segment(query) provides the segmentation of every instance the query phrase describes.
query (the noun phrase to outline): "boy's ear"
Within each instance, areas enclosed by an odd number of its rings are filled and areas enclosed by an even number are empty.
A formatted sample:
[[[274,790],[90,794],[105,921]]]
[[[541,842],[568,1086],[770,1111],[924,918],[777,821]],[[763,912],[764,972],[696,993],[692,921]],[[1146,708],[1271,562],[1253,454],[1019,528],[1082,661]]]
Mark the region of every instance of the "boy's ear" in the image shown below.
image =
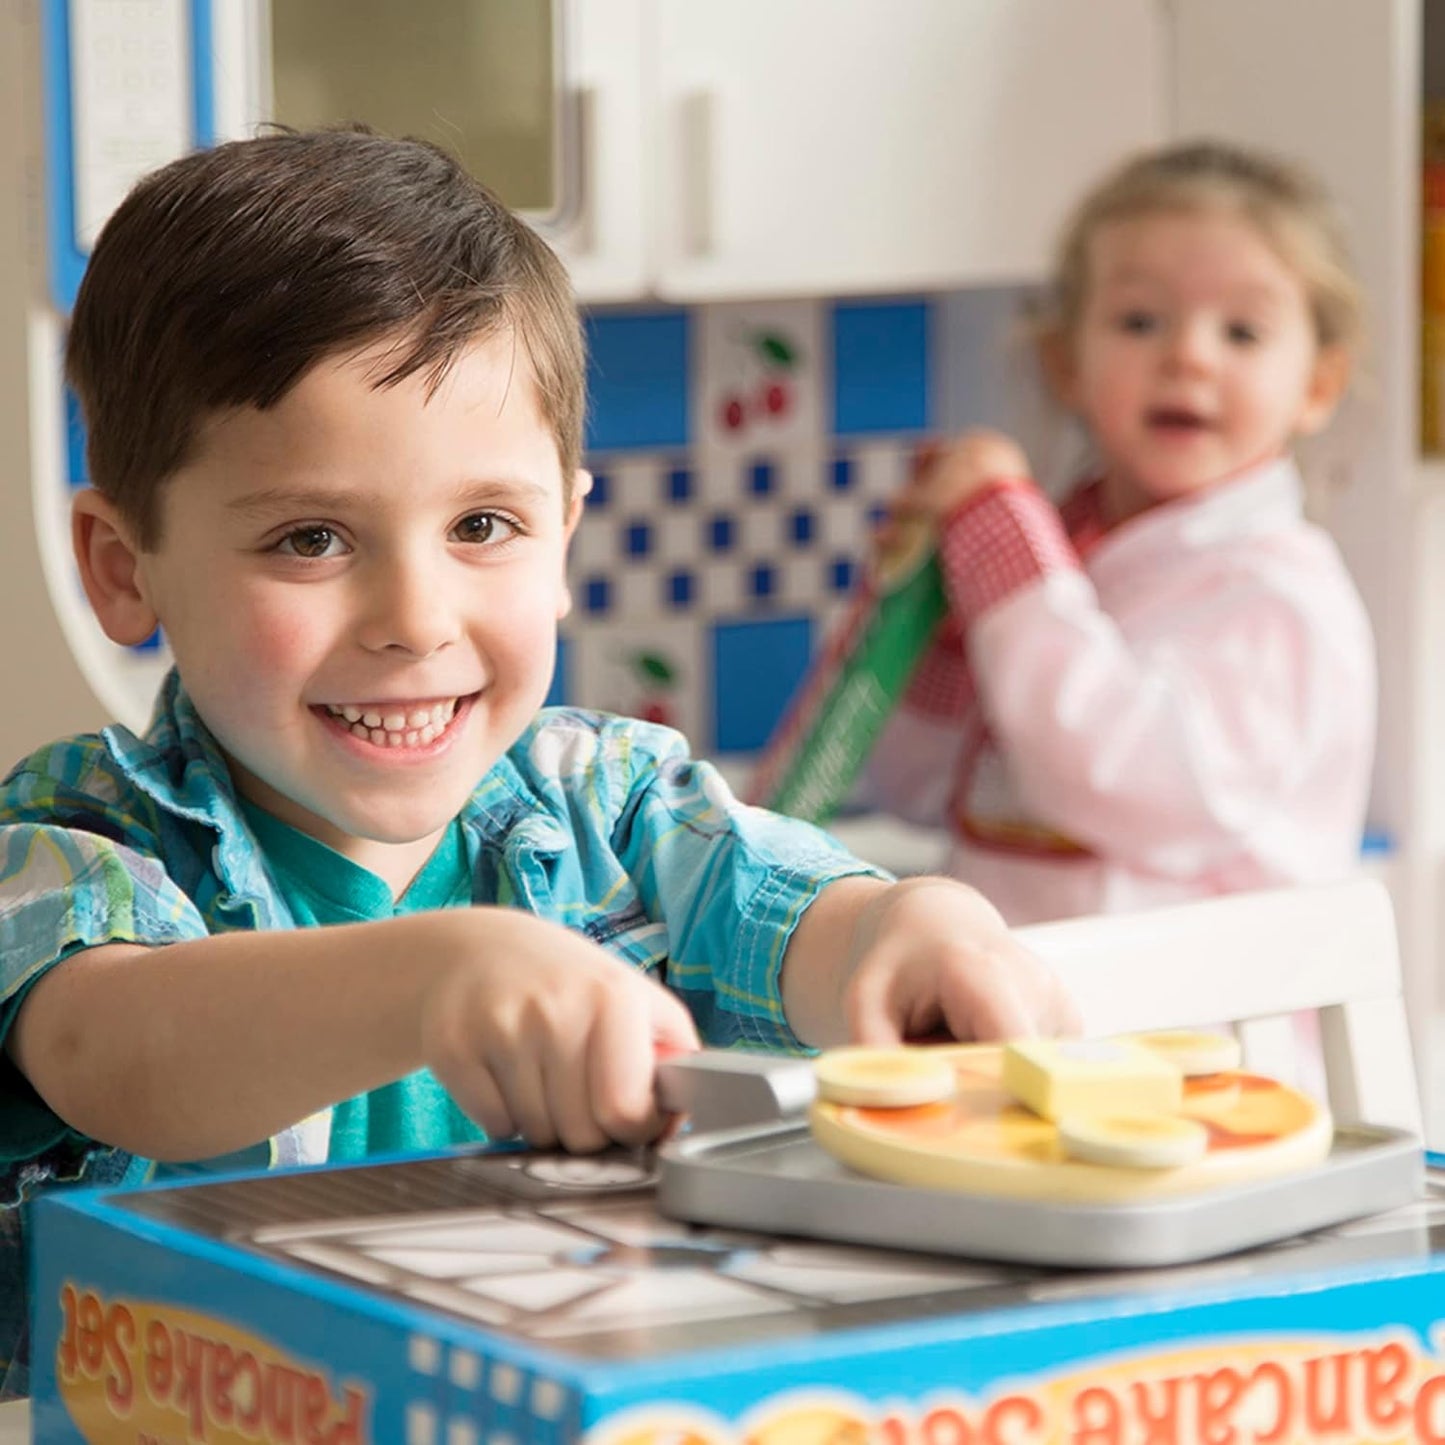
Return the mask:
[[[564,568],[565,564],[565,549],[570,543],[582,516],[585,498],[592,491],[593,481],[590,472],[580,469],[574,473],[569,501],[564,519]],[[573,600],[564,576],[558,604],[557,620],[561,621],[571,613]]]
[[[1352,368],[1350,355],[1343,346],[1334,345],[1320,348],[1295,427],[1296,436],[1310,436],[1322,430],[1333,414],[1349,382]]]
[[[579,468],[573,475],[569,502],[564,525],[566,540],[569,544],[581,518],[585,499],[593,489],[593,477],[589,471]]]
[[[125,646],[139,645],[152,635],[159,621],[143,589],[139,573],[139,550],[132,541],[129,530],[111,503],[91,488],[77,492],[72,505],[72,544],[86,595],[103,630],[112,641]]]

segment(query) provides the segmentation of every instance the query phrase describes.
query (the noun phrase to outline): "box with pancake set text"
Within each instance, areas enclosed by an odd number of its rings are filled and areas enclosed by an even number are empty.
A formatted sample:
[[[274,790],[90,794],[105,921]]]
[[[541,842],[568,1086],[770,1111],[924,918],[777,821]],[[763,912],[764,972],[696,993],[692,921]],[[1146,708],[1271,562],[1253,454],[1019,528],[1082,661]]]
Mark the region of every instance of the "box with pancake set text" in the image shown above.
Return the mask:
[[[419,1159],[52,1197],[36,1206],[32,1370],[36,1440],[151,1445],[319,1442],[336,1445],[898,1445],[1282,1445],[1298,1441],[1445,1441],[1445,1161],[1432,1157],[1421,1198],[1405,1208],[1204,1265],[1103,1274],[1030,1268],[681,1225],[656,1213],[648,1157],[457,1153]]]

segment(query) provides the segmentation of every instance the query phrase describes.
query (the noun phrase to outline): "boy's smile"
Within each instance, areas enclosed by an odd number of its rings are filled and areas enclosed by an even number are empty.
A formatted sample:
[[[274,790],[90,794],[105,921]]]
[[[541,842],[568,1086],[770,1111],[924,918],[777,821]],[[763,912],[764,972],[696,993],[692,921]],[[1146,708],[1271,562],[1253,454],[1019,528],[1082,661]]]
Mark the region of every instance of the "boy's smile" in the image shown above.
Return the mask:
[[[412,753],[427,749],[432,743],[447,734],[460,709],[472,700],[452,698],[440,701],[424,702],[404,700],[341,705],[327,704],[317,710],[347,733],[377,748],[393,748]]]
[[[566,502],[556,443],[541,414],[522,345],[506,331],[466,349],[431,394],[425,372],[378,390],[372,384],[391,349],[384,345],[317,364],[274,408],[227,413],[206,425],[195,453],[165,488],[162,545],[137,557],[138,589],[167,632],[185,687],[226,753],[240,791],[262,807],[404,888],[477,783],[532,719],[551,683],[557,621],[566,613],[565,553],[581,501]]]

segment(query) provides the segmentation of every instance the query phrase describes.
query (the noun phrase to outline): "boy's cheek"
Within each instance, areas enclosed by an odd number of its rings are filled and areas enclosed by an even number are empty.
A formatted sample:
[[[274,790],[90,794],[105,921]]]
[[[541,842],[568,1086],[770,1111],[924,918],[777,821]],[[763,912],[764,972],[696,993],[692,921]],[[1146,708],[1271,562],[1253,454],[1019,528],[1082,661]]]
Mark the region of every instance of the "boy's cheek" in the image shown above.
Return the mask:
[[[194,640],[212,670],[251,675],[249,683],[237,674],[231,680],[243,685],[274,682],[316,650],[317,620],[298,608],[236,608],[226,617],[224,605],[217,605],[209,612],[212,622],[209,635],[199,635]]]
[[[317,636],[316,621],[299,612],[287,610],[264,615],[256,619],[250,630],[250,637],[243,639],[256,663],[265,666],[281,666],[303,659],[315,648]]]

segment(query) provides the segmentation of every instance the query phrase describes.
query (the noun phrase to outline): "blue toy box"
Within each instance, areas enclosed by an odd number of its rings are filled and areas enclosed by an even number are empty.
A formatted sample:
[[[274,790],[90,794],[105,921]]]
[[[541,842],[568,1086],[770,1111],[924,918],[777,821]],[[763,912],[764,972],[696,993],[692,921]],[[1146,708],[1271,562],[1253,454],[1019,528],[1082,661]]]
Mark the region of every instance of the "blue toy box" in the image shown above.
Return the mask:
[[[36,1208],[35,1437],[39,1442],[217,1445],[787,1445],[1284,1445],[1299,1441],[1445,1441],[1445,1163],[1432,1157],[1422,1198],[1406,1208],[1199,1266],[1107,1274],[1051,1271],[690,1227],[658,1215],[646,1158],[622,1154],[583,1160],[515,1153],[454,1153],[425,1159],[53,1197]]]

